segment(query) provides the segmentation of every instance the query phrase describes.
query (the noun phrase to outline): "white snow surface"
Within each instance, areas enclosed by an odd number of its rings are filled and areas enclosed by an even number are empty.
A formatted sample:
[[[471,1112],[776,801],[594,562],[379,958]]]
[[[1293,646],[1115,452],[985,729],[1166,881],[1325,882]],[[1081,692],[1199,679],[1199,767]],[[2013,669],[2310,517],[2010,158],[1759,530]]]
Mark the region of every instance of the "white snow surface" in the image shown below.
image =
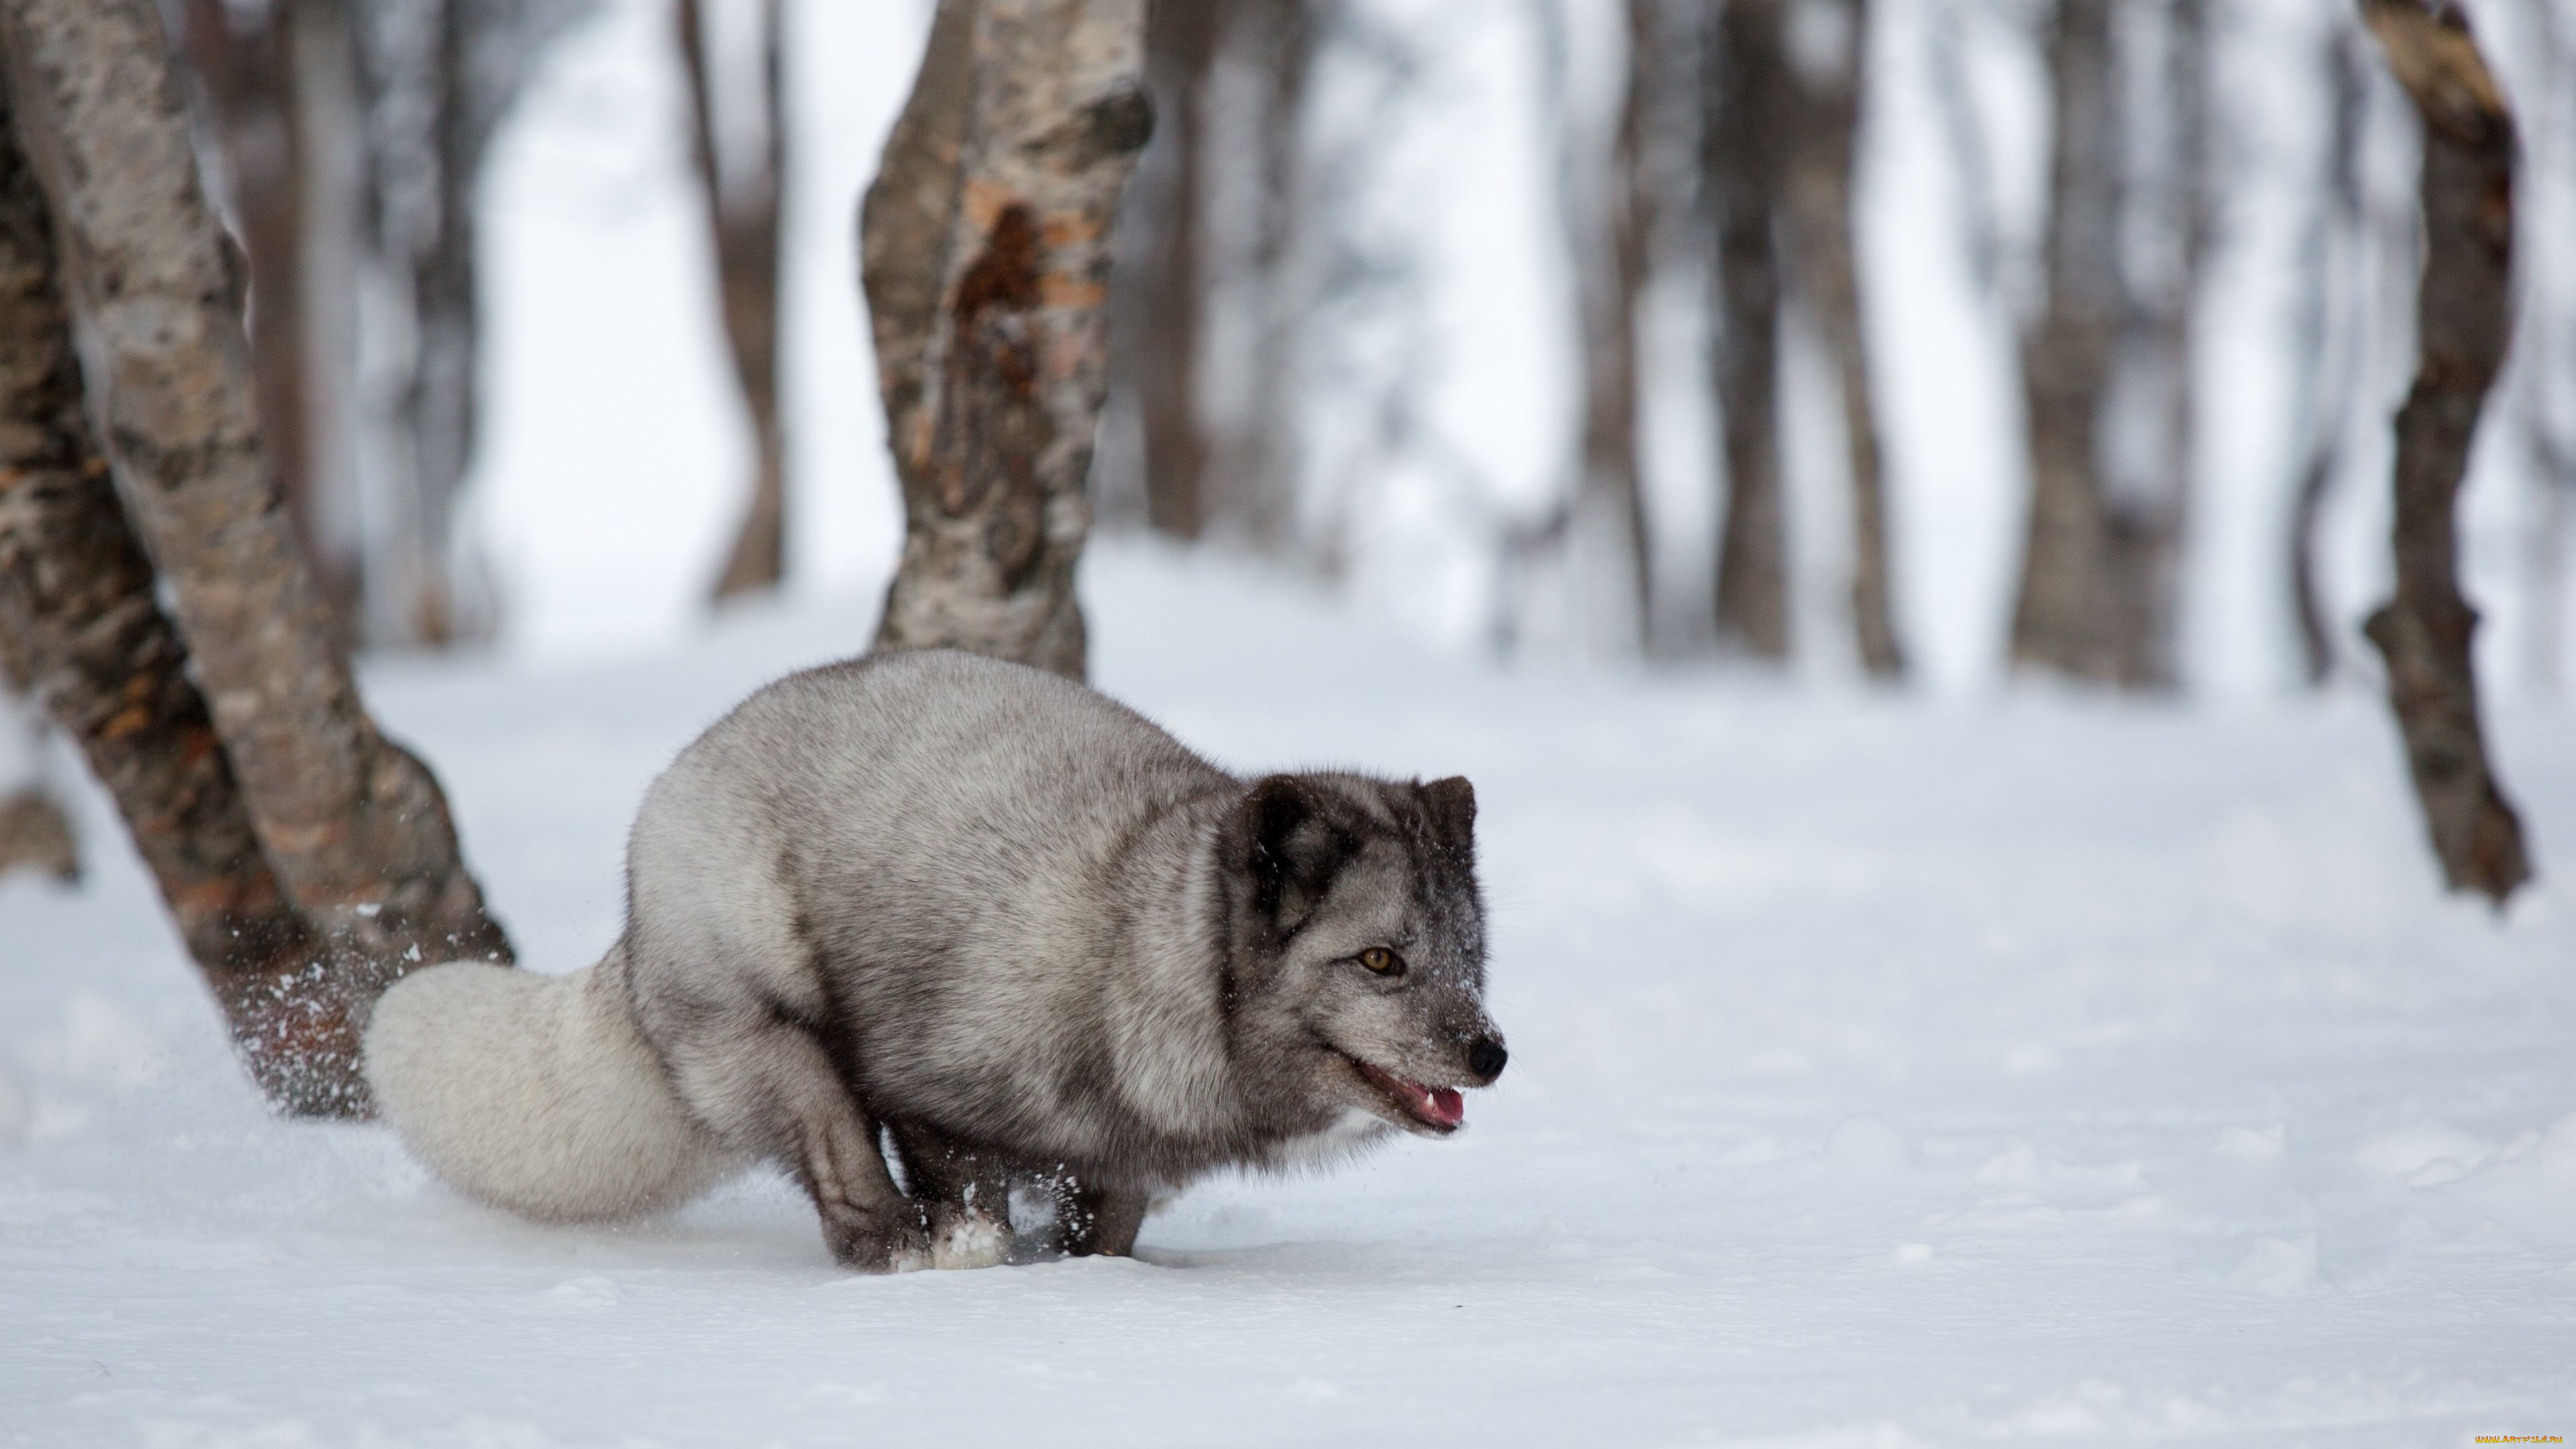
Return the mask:
[[[1100,684],[1237,769],[1332,762],[1477,781],[1496,1008],[1514,1060],[1454,1142],[1407,1140],[1329,1174],[1205,1183],[1146,1225],[1138,1257],[874,1278],[836,1271],[799,1196],[763,1175],[667,1220],[617,1231],[540,1228],[470,1204],[427,1180],[382,1128],[272,1121],[228,1058],[217,1020],[96,797],[82,801],[99,860],[86,894],[19,879],[0,886],[0,1445],[374,1446],[989,1444],[1987,1444],[2425,1445],[2576,1431],[2576,763],[2565,706],[2510,705],[2494,731],[2547,875],[2503,917],[2438,893],[2382,713],[2358,693],[2243,710],[2148,708],[2032,693],[1950,702],[1781,688],[1737,677],[1487,670],[1393,645],[1303,593],[1160,552],[1111,545],[1086,566]],[[621,835],[645,781],[696,731],[769,676],[856,649],[871,623],[864,601],[823,597],[736,613],[657,655],[611,663],[406,662],[368,674],[378,712],[442,772],[473,864],[533,970],[582,966],[618,929]]]

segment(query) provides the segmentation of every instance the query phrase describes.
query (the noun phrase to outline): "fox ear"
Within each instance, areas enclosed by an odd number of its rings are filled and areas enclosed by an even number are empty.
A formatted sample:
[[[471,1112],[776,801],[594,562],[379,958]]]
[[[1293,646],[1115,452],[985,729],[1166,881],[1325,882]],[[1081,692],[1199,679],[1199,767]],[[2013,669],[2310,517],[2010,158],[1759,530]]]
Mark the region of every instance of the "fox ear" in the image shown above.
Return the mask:
[[[1453,776],[1420,786],[1436,839],[1450,848],[1473,854],[1473,828],[1477,810],[1473,785],[1464,776]]]
[[[1312,910],[1357,843],[1326,816],[1325,803],[1312,786],[1292,775],[1270,775],[1257,783],[1241,808],[1245,841],[1244,865],[1252,881],[1259,913],[1292,931]]]

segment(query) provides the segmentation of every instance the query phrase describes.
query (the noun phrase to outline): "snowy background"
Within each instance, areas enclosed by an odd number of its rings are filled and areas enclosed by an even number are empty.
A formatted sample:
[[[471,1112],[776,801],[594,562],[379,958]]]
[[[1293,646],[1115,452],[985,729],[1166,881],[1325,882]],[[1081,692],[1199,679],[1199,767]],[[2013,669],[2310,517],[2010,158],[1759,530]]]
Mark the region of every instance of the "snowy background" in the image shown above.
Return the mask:
[[[1998,657],[2022,492],[2003,318],[1969,286],[1921,76],[1925,0],[1887,2],[1864,193],[1875,310],[1887,329],[1903,615],[1930,679],[1909,693],[1863,691],[1828,653],[1790,679],[1543,656],[1498,665],[1480,651],[1482,564],[1403,475],[1373,481],[1366,545],[1337,596],[1229,560],[1112,538],[1084,566],[1098,683],[1236,768],[1332,763],[1475,778],[1493,920],[1495,1007],[1515,1060],[1455,1143],[1406,1142],[1327,1177],[1211,1183],[1146,1225],[1139,1258],[873,1280],[836,1273],[795,1193],[759,1177],[667,1221],[618,1232],[538,1229],[435,1188],[380,1129],[278,1124],[262,1114],[103,803],[80,799],[93,876],[83,892],[0,882],[0,1445],[495,1446],[978,1442],[1913,1445],[2006,1442],[2419,1445],[2576,1429],[2576,717],[2519,670],[2519,476],[2491,447],[2469,492],[2472,591],[2489,613],[2494,742],[2543,875],[2503,916],[2439,894],[2383,708],[2365,685],[2296,694],[2274,570],[2293,433],[2260,381],[2287,328],[2277,255],[2238,251],[2205,355],[2224,488],[2195,516],[2189,696],[2146,706],[2004,686]],[[748,444],[725,371],[662,7],[615,0],[560,48],[498,145],[485,202],[493,332],[474,520],[507,586],[508,633],[486,658],[372,661],[369,700],[446,781],[471,864],[532,968],[586,965],[618,929],[620,837],[644,784],[691,735],[768,677],[863,647],[900,528],[851,273],[851,208],[913,67],[926,7],[903,0],[795,4],[789,425],[797,485],[788,596],[707,619],[699,603],[729,531]],[[1511,508],[1561,487],[1566,338],[1523,7],[1447,7],[1473,18],[1440,57],[1441,143],[1398,159],[1443,270],[1436,417]],[[1976,43],[2007,220],[2036,211],[2038,80],[1993,34]],[[1834,486],[1792,441],[1806,610],[1831,608]],[[2356,490],[2337,507],[2334,600],[2349,616],[2377,592],[2378,504]],[[2308,0],[2240,6],[2241,96],[2301,106],[2260,27],[2308,24]],[[1656,414],[1658,486],[1681,508],[1705,424],[1672,405]],[[1689,350],[1688,296],[1656,324]],[[2286,249],[2290,217],[2244,226]]]

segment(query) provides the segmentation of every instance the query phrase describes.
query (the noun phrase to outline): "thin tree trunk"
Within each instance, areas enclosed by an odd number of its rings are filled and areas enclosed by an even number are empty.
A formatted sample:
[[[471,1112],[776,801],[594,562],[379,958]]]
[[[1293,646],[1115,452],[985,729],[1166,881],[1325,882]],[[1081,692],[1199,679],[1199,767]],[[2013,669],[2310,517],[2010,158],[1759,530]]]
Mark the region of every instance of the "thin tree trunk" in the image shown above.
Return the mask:
[[[2367,347],[2359,312],[2336,287],[2335,244],[2338,236],[2357,248],[2363,237],[2361,144],[2364,92],[2356,35],[2338,27],[2331,30],[2322,56],[2332,102],[2326,173],[2301,260],[2307,283],[2298,348],[2309,400],[2311,438],[2287,530],[2290,601],[2305,677],[2312,686],[2322,686],[2333,673],[2338,656],[2315,560],[2324,510],[2341,467],[2352,397]],[[2358,289],[2358,266],[2347,280],[2346,292]]]
[[[1306,273],[1314,192],[1305,123],[1315,65],[1331,16],[1318,0],[1254,0],[1234,11],[1247,27],[1262,81],[1255,159],[1261,180],[1251,264],[1258,310],[1252,370],[1254,393],[1237,461],[1219,469],[1214,484],[1233,490],[1225,509],[1241,521],[1256,544],[1276,556],[1298,550],[1303,391],[1300,355],[1317,287]],[[1330,573],[1344,566],[1346,519],[1338,511],[1304,534],[1307,551]]]
[[[2100,426],[2125,302],[2120,253],[2122,145],[2117,122],[2110,0],[2059,0],[2049,51],[2054,121],[2045,247],[2047,293],[2043,314],[2024,346],[2023,362],[2030,438],[2032,496],[2012,639],[2014,662],[2044,666],[2082,679],[2143,685],[2105,600],[2114,561],[2108,555],[2112,525],[2102,487]]]
[[[396,640],[437,648],[486,633],[491,624],[483,601],[454,557],[456,507],[475,444],[478,411],[474,376],[480,317],[476,269],[473,183],[480,140],[471,91],[472,19],[464,0],[445,0],[437,7],[434,230],[413,259],[410,275],[416,350],[403,402],[411,460],[411,514],[395,577],[384,582],[397,591]]]
[[[1210,445],[1199,386],[1207,309],[1208,90],[1221,30],[1232,7],[1223,0],[1151,0],[1148,9],[1146,73],[1156,99],[1157,135],[1130,188],[1137,216],[1127,272],[1119,283],[1132,329],[1123,340],[1123,370],[1131,381],[1142,429],[1146,522],[1159,533],[1195,541],[1207,528]]]
[[[1840,39],[1840,55],[1796,55],[1783,192],[1794,280],[1814,315],[1835,368],[1844,413],[1853,519],[1852,610],[1860,657],[1867,672],[1883,680],[1902,676],[1905,662],[1893,620],[1883,463],[1859,287],[1853,220],[1857,134],[1865,82],[1870,7],[1866,0],[1808,0],[1816,16],[1838,16],[1826,37]]]
[[[1718,16],[1708,81],[1703,170],[1714,211],[1716,274],[1712,291],[1720,321],[1715,373],[1727,471],[1727,492],[1718,548],[1715,611],[1718,635],[1761,659],[1786,659],[1790,650],[1787,544],[1780,466],[1778,387],[1780,280],[1773,228],[1780,198],[1787,96],[1782,0],[1727,0]]]
[[[1593,585],[1579,573],[1596,556],[1616,561],[1624,607],[1632,612],[1627,643],[1643,651],[1652,619],[1651,551],[1641,483],[1638,308],[1647,279],[1655,194],[1646,145],[1660,46],[1658,0],[1627,0],[1626,9],[1628,56],[1626,83],[1606,174],[1592,183],[1582,177],[1599,164],[1569,145],[1558,157],[1571,245],[1578,270],[1583,329],[1584,404],[1579,477],[1572,524],[1581,605],[1588,603]],[[1595,531],[1615,536],[1615,548],[1584,546]]]
[[[2114,489],[2106,499],[2104,606],[2110,611],[2109,631],[2121,660],[2117,683],[2167,689],[2180,683],[2177,644],[2182,539],[2194,496],[2199,416],[2195,362],[2198,306],[2214,226],[2209,121],[2207,0],[2166,0],[2166,84],[2169,112],[2163,204],[2155,219],[2176,239],[2174,274],[2169,283],[2132,302],[2131,312],[2140,321],[2143,360],[2163,408],[2158,465],[2145,479],[2147,491]]]
[[[330,636],[328,614],[302,563],[255,417],[237,295],[200,188],[177,80],[151,0],[4,0],[0,23],[16,125],[56,225],[65,297],[78,324],[88,395],[122,496],[159,570],[259,842],[293,906],[355,957],[338,970],[340,996],[359,1001],[416,962],[506,955],[508,946],[461,861],[443,797],[427,769],[378,733]],[[363,1109],[363,1090],[346,1060],[315,1065],[331,1075],[344,1110]]]
[[[357,990],[366,973],[316,969],[324,954],[273,874],[204,698],[190,678],[188,652],[156,600],[154,570],[121,510],[83,407],[80,371],[57,272],[52,218],[8,117],[0,117],[0,329],[12,342],[0,355],[0,673],[26,681],[111,795],[188,949],[209,983],[250,1070],[271,1101],[291,1111],[345,1115],[364,1103],[354,1069],[357,1027],[372,996]],[[13,59],[18,53],[18,15],[7,16]]]
[[[2520,826],[2489,765],[2481,727],[2471,645],[2477,614],[2459,593],[2454,508],[2483,401],[2511,341],[2515,134],[2511,115],[2459,10],[2428,11],[2411,0],[2361,0],[2362,13],[2425,123],[2421,197],[2427,249],[2418,305],[2419,372],[2396,421],[2395,597],[2372,615],[2365,630],[2387,662],[2389,695],[2434,850],[2453,889],[2476,889],[2500,905],[2531,875]]]
[[[783,576],[785,541],[784,446],[778,396],[778,320],[780,293],[780,189],[785,170],[786,131],[783,98],[783,15],[780,0],[761,0],[762,52],[760,83],[763,142],[756,167],[745,177],[726,177],[716,128],[717,100],[709,69],[700,0],[680,0],[675,17],[693,105],[693,151],[705,191],[710,234],[717,260],[721,308],[729,348],[755,438],[755,465],[747,512],[712,594],[718,600],[776,587]]]
[[[924,69],[862,213],[863,276],[880,329],[927,321],[916,350],[890,360],[912,376],[887,379],[889,434],[906,500],[907,540],[877,636],[878,648],[958,647],[1081,677],[1086,645],[1072,574],[1090,522],[1085,484],[1106,383],[1105,322],[1111,231],[1121,190],[1152,125],[1143,79],[1143,0],[943,0]],[[959,157],[947,181],[921,173],[953,134]],[[952,214],[946,231],[926,231],[920,223],[944,209]],[[927,252],[903,252],[906,240],[932,240]]]

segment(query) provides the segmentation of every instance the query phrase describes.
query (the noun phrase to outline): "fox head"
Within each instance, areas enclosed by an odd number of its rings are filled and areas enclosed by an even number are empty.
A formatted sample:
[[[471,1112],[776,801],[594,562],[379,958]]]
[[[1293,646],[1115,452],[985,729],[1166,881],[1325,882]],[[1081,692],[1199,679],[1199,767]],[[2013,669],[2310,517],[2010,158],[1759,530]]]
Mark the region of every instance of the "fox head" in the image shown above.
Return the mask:
[[[1475,793],[1464,777],[1402,784],[1342,773],[1269,775],[1250,786],[1221,833],[1230,945],[1226,994],[1236,1048],[1284,1120],[1307,1132],[1357,1112],[1422,1136],[1448,1136],[1464,1121],[1460,1088],[1491,1085],[1508,1059],[1500,1033],[1484,1009],[1484,920],[1474,861]]]

